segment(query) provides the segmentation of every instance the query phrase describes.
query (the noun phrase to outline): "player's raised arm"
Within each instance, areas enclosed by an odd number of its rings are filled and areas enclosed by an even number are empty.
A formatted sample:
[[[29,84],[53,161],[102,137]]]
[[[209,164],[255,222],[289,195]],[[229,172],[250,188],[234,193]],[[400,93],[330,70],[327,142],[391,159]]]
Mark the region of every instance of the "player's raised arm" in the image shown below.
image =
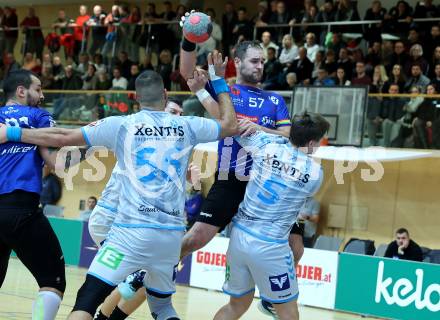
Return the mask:
[[[181,45],[180,55],[179,70],[181,74],[184,78],[186,80],[190,79],[193,75],[196,65],[196,44],[183,37]],[[187,12],[182,19],[181,26],[183,26],[184,19],[188,17],[191,14]]]

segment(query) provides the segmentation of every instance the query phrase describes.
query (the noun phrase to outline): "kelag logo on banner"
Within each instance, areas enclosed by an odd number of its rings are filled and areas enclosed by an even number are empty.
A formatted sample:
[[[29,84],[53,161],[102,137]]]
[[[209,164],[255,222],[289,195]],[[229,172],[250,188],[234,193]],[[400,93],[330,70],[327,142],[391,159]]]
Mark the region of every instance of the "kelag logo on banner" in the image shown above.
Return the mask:
[[[379,258],[358,255],[340,254],[336,302],[336,309],[405,320],[424,319],[422,320],[440,319],[440,265]]]

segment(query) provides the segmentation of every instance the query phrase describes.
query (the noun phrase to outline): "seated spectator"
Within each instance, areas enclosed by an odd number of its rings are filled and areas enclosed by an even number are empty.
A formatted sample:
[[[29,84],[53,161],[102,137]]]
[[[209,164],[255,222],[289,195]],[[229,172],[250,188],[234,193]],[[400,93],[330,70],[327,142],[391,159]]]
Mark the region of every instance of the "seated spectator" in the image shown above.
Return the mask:
[[[86,53],[84,52],[79,55],[78,65],[75,69],[75,71],[82,77],[87,72],[89,64],[89,55]]]
[[[381,42],[375,41],[368,50],[368,54],[365,57],[365,62],[367,66],[367,72],[371,72],[374,68],[376,66],[380,64],[381,64],[382,60],[381,47]]]
[[[427,86],[430,82],[429,78],[422,74],[422,69],[420,65],[418,64],[413,64],[411,68],[411,75],[408,79],[405,85],[405,91],[409,92],[408,91],[411,87],[415,86],[419,86],[422,88],[423,92],[425,92]]]
[[[318,69],[318,75],[313,84],[315,86],[331,86],[335,85],[335,81],[330,77],[329,78],[327,70],[323,67],[322,67]]]
[[[267,51],[268,57],[264,65],[263,75],[262,82],[262,88],[265,90],[275,90],[279,89],[280,85],[278,79],[282,71],[282,66],[276,58],[276,53],[274,48],[268,48]]]
[[[297,83],[297,78],[295,73],[291,72],[289,73],[287,73],[285,77],[285,82],[286,82],[282,88],[282,90],[285,90],[292,91],[295,87]]]
[[[283,49],[282,49],[279,57],[279,61],[282,65],[284,67],[289,67],[292,62],[298,57],[298,47],[295,45],[293,37],[289,34],[285,34],[282,40],[282,45]]]
[[[140,65],[140,69],[141,71],[150,70],[154,70],[154,66],[153,65],[151,62],[151,55],[152,54],[148,53],[144,56],[142,63]]]
[[[87,71],[85,75],[83,77],[82,75],[83,85],[82,90],[95,90],[96,88],[98,78],[96,74],[97,69],[96,68],[94,64],[90,63],[89,63]]]
[[[277,1],[276,4],[276,10],[270,16],[269,20],[269,24],[288,24],[292,18],[291,15],[290,11],[286,10],[286,6],[284,2],[285,1]],[[285,34],[289,33],[289,28],[287,27],[280,27],[276,28],[272,28],[273,40],[278,44],[282,42],[282,38]]]
[[[316,5],[310,5],[308,10],[303,17],[303,18],[300,23],[315,23],[319,22],[318,10]],[[303,34],[313,33],[316,37],[316,42],[320,44],[320,40],[319,37],[321,33],[321,28],[318,26],[304,26],[302,29]]]
[[[6,78],[9,74],[11,72],[16,71],[21,69],[21,68],[20,64],[16,61],[14,55],[11,53],[7,53],[5,56],[5,65],[4,78]]]
[[[117,66],[113,68],[113,74],[112,87],[110,88],[117,90],[126,90],[128,85],[128,80],[124,77],[122,75],[120,67]]]
[[[389,86],[392,84],[397,84],[399,87],[399,92],[405,92],[405,89],[406,79],[402,69],[402,65],[395,64],[392,68],[388,81],[386,81],[383,87],[383,91],[381,92],[388,92]]]
[[[423,57],[423,49],[421,45],[417,44],[416,44],[411,47],[409,54],[409,59],[404,67],[405,69],[405,73],[408,77],[409,76],[411,72],[411,68],[414,64],[418,64],[421,68],[422,73],[427,76],[429,69],[429,64],[427,60]]]
[[[405,50],[405,46],[403,42],[399,40],[394,43],[394,51],[391,55],[391,56],[386,59],[386,60],[390,61],[386,67],[389,74],[394,65],[399,65],[403,67],[404,67],[409,60],[409,56],[406,52]]]
[[[310,196],[305,202],[299,213],[298,218],[305,221],[304,230],[304,235],[303,239],[304,243],[304,246],[309,248],[313,247],[313,245],[317,232],[317,226],[319,222],[320,207],[320,203]]]
[[[338,21],[357,21],[361,20],[355,3],[354,3],[349,0],[340,0],[337,9],[335,20]],[[362,28],[358,26],[343,26],[336,28],[338,32],[361,32]]]
[[[432,26],[430,35],[427,38],[423,46],[424,48],[424,55],[427,60],[431,63],[430,66],[431,66],[430,71],[432,71],[433,67],[437,61],[440,62],[440,52],[437,55],[436,50],[437,47],[440,50],[440,25],[436,25]]]
[[[268,9],[268,2],[264,0],[263,1],[259,1],[257,5],[257,12],[253,18],[251,19],[253,24],[257,25],[258,26],[264,26],[268,24],[271,15]]]
[[[81,89],[83,85],[82,80],[75,72],[72,66],[68,65],[65,69],[65,76],[62,80],[62,90],[79,90]]]
[[[430,74],[429,78],[431,78],[431,79],[436,77],[435,69],[436,65],[440,64],[440,45],[436,47],[433,54],[432,61],[429,74]]]
[[[26,70],[32,71],[33,73],[37,74],[41,74],[42,68],[41,64],[41,60],[37,58],[35,58],[33,54],[29,52],[25,54],[25,55],[22,68]]]
[[[331,41],[331,42],[326,45],[328,51],[329,50],[333,50],[333,53],[334,51],[336,57],[339,57],[339,54],[340,50],[347,47],[347,45],[342,39],[342,34],[340,33],[333,33],[333,35]]]
[[[271,41],[271,33],[267,31],[264,31],[262,35],[262,40],[260,44],[263,50],[263,55],[266,60],[267,60],[268,56],[267,52],[268,48],[272,48],[275,49],[276,55],[278,54],[278,50],[279,48],[275,43]]]
[[[431,82],[431,84],[433,84],[437,92],[440,92],[440,62],[436,64],[434,68],[435,73],[434,77]]]
[[[416,18],[435,18],[440,16],[440,7],[436,7],[433,3],[435,1],[431,0],[421,0],[423,1],[418,1],[415,8],[413,17]],[[420,27],[428,31],[434,22],[420,22]]]
[[[436,116],[436,111],[438,103],[438,99],[426,97],[420,105],[415,113],[415,118],[413,122],[414,134],[414,144],[415,148],[419,148],[428,149],[431,147],[431,142],[428,137],[428,131],[432,131],[432,126]],[[432,95],[436,94],[436,90],[433,84],[427,86],[427,95]]]
[[[247,16],[247,11],[245,7],[240,7],[237,13],[237,20],[234,27],[233,28],[232,33],[232,37],[233,43],[237,43],[238,41],[245,40],[251,40],[253,37],[253,27]],[[223,31],[223,36],[225,33],[223,29]]]
[[[399,135],[401,124],[398,120],[402,118],[405,114],[404,108],[405,100],[401,98],[391,97],[389,98],[384,98],[381,104],[380,117],[375,119],[376,124],[380,124],[382,121],[382,127],[384,142],[384,147],[391,147],[393,142]],[[388,94],[399,94],[399,87],[394,84],[389,87]]]
[[[325,60],[325,55],[324,51],[319,51],[316,56],[315,58],[315,62],[313,63],[314,67],[312,73],[312,78],[313,80],[317,78],[318,74],[318,70],[325,65],[324,58]]]
[[[170,76],[173,70],[172,65],[172,55],[170,50],[166,49],[160,52],[159,58],[159,62],[156,68],[156,70],[161,76],[164,81],[164,86],[167,90],[171,90],[171,83]]]
[[[307,54],[307,50],[303,47],[302,46],[299,50],[299,58],[293,61],[291,66],[288,68],[286,73],[293,72],[296,74],[298,83],[307,85],[311,83],[313,67],[313,63],[308,59]]]
[[[327,52],[326,58],[324,62],[323,61],[323,65],[327,71],[330,77],[334,77],[336,75],[336,71],[338,67],[338,63],[337,65],[335,54],[333,50],[331,49],[330,48]]]
[[[420,33],[419,29],[415,26],[414,26],[409,29],[407,45],[410,48],[415,45],[417,44],[422,45],[423,43]]]
[[[410,239],[410,236],[408,230],[404,228],[399,228],[396,232],[396,240],[390,243],[387,248],[384,256],[388,258],[407,260],[416,261],[423,261],[423,255],[422,251],[420,247],[417,243]]]
[[[96,85],[96,90],[101,90],[101,91],[110,89],[112,86],[112,82],[109,78],[107,73],[100,71],[102,72],[97,72],[98,78]]]
[[[41,190],[40,203],[43,209],[47,205],[56,205],[61,198],[62,194],[62,187],[61,180],[52,171],[46,164],[43,168],[42,191]]]
[[[353,67],[353,62],[349,59],[348,50],[347,48],[342,48],[339,52],[339,58],[337,62],[337,67],[339,68],[343,68],[345,72],[345,77],[346,75],[347,79],[352,79],[353,72],[354,66]]]
[[[52,60],[52,55],[49,53],[47,53],[43,55],[42,65],[42,69],[47,68],[51,68],[53,67]]]
[[[103,62],[103,58],[102,54],[95,54],[93,57],[93,62],[96,68],[96,71],[99,72],[107,72],[107,68],[105,64]]]
[[[42,71],[41,80],[41,85],[42,89],[52,89],[53,87],[54,78],[53,74],[52,69],[51,67],[43,67]]]
[[[126,79],[130,78],[130,75],[131,65],[133,65],[133,62],[129,59],[128,54],[128,53],[124,51],[120,51],[118,55],[118,60],[117,64],[118,66],[119,64],[122,77],[126,78]]]
[[[345,69],[341,67],[338,67],[337,69],[335,81],[335,85],[340,86],[350,86],[351,84],[351,82],[345,73]]]
[[[91,214],[93,210],[96,206],[97,202],[97,198],[93,196],[90,196],[87,200],[87,208],[85,211],[81,212],[79,219],[83,221],[88,221]]]
[[[333,22],[335,21],[336,13],[336,9],[333,0],[325,0],[324,4],[321,6],[318,15],[318,22]],[[320,44],[324,45],[325,38],[328,32],[328,28],[324,25],[321,29]]]
[[[371,1],[371,8],[367,9],[366,13],[363,19],[367,21],[370,20],[380,20],[380,21],[384,20],[385,15],[387,11],[386,9],[382,7],[381,1],[377,0]],[[380,22],[379,24],[364,25],[364,32],[365,38],[370,44],[377,41],[381,42],[382,26]]]
[[[133,64],[131,67],[131,73],[130,78],[129,80],[127,89],[131,91],[134,91],[135,89],[135,82],[137,77],[139,76],[140,72],[139,66],[137,64]]]
[[[307,51],[307,56],[308,58],[312,63],[315,62],[316,55],[320,48],[318,44],[316,44],[316,38],[315,34],[311,33],[308,33],[306,36],[306,42],[304,46]]]
[[[411,14],[412,16],[412,9],[408,2],[402,0],[397,2],[396,6],[391,8],[388,14],[385,15],[385,19],[383,28],[384,32],[389,33],[394,33],[400,36],[400,38],[404,38],[407,36],[412,19]],[[399,20],[405,20],[404,22],[400,22]]]
[[[357,62],[356,65],[356,75],[352,80],[352,85],[370,85],[371,83],[371,79],[366,73],[365,63],[363,62]]]

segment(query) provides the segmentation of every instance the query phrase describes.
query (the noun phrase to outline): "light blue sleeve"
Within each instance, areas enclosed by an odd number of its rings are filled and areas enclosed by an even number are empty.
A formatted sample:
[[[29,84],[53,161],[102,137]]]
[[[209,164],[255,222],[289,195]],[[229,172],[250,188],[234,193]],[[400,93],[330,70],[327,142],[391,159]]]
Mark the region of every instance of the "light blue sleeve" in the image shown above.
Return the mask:
[[[267,133],[263,131],[258,131],[253,134],[249,136],[244,137],[240,136],[235,136],[234,139],[243,147],[251,147],[260,148],[267,144],[268,144],[273,140],[271,139],[273,135]]]
[[[203,143],[215,141],[220,140],[221,136],[221,127],[219,122],[215,120],[198,117],[184,117],[188,122],[190,130],[192,131],[194,140],[193,144]]]
[[[124,117],[117,116],[113,116],[104,119],[93,122],[88,125],[81,128],[82,133],[86,142],[90,146],[104,146],[113,151],[115,151],[118,137],[117,133],[118,133],[121,126],[124,120]]]

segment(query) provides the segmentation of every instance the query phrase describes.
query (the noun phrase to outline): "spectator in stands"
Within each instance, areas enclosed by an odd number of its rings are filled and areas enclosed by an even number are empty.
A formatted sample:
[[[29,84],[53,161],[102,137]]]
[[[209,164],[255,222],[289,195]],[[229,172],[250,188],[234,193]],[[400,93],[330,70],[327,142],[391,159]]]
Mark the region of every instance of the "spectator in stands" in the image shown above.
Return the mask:
[[[381,104],[381,111],[380,118],[376,122],[382,122],[382,127],[384,142],[384,147],[391,147],[393,142],[399,135],[401,123],[397,121],[404,116],[405,112],[404,110],[405,100],[401,98],[392,97],[390,98],[384,98]],[[389,88],[388,94],[399,94],[399,89],[398,85],[392,84]]]
[[[107,67],[106,66],[103,62],[103,58],[102,54],[98,54],[100,53],[93,55],[93,62],[96,68],[97,72],[105,72],[107,71]]]
[[[414,26],[409,29],[408,37],[407,46],[411,48],[413,45],[418,44],[420,45],[424,43],[423,42],[420,35],[419,29],[415,26]]]
[[[35,14],[35,8],[30,7],[28,11],[28,15],[23,19],[20,25],[23,29],[23,33],[25,34],[25,46],[23,51],[26,52],[35,53],[38,59],[42,60],[42,54],[44,46],[44,39],[40,24],[40,20]]]
[[[91,214],[97,203],[97,198],[94,196],[90,196],[87,200],[87,209],[80,214],[80,220],[84,221],[88,221]]]
[[[334,5],[333,0],[325,0],[324,4],[320,7],[320,10],[318,14],[318,22],[324,23],[329,22],[333,22],[335,21],[336,13],[336,9]],[[324,45],[326,35],[328,32],[328,28],[327,26],[323,26],[322,28],[321,26],[320,45]]]
[[[267,58],[264,65],[263,75],[262,82],[262,88],[265,90],[275,90],[279,89],[280,85],[278,79],[282,71],[282,66],[276,57],[276,52],[274,48],[270,47],[267,50]]]
[[[417,243],[410,239],[410,236],[408,230],[404,228],[399,228],[396,232],[396,239],[389,244],[387,248],[384,256],[388,258],[407,260],[416,261],[423,261],[423,255],[422,251],[420,247]]]
[[[154,70],[154,67],[151,62],[151,53],[147,53],[144,57],[142,63],[140,65],[140,69],[141,71],[150,70]]]
[[[408,2],[404,1],[398,1],[396,6],[390,9],[388,14],[385,15],[384,28],[384,32],[398,34],[401,38],[405,38],[408,34],[409,28],[412,21],[412,9]],[[403,22],[399,22],[399,20],[406,20]]]
[[[279,47],[273,42],[271,40],[271,34],[269,31],[265,31],[262,35],[262,40],[260,44],[263,50],[263,55],[266,60],[268,57],[268,52],[267,54],[268,48],[273,48],[277,55]]]
[[[340,0],[337,9],[336,15],[335,17],[336,21],[357,21],[361,20],[355,3],[354,3],[349,0]],[[336,28],[337,31],[342,33],[347,32],[361,32],[362,28],[359,26],[355,26],[343,26]]]
[[[82,87],[82,79],[76,74],[72,65],[67,65],[65,68],[65,76],[62,80],[62,90],[80,90]]]
[[[335,82],[332,78],[328,76],[328,72],[326,68],[322,66],[318,70],[317,77],[313,83],[314,86],[334,86],[335,84]]]
[[[91,27],[91,31],[92,37],[91,45],[89,49],[89,54],[92,55],[96,54],[98,51],[101,52],[106,40],[105,39],[107,33],[107,29],[105,23],[106,13],[102,9],[101,5],[95,5],[93,9],[93,14],[90,18],[86,23],[87,26]]]
[[[105,72],[99,71],[101,72],[97,72],[98,78],[96,85],[96,90],[100,90],[102,91],[110,89],[112,86],[112,82],[109,78],[107,72]]]
[[[169,30],[171,30],[173,37],[176,41],[177,42],[181,39],[182,39],[182,29],[179,24],[180,23],[172,23],[174,24],[170,24],[167,26]],[[181,17],[187,12],[187,10],[185,6],[181,4],[179,4],[176,9],[176,16],[174,20],[179,22],[181,21]],[[173,50],[173,53],[178,53],[178,52],[180,48],[180,44],[179,46],[178,42]],[[213,30],[214,28],[214,24],[218,26],[216,22],[214,21]]]
[[[440,92],[440,60],[435,66],[434,68],[435,74],[431,82],[431,84],[433,84],[436,89],[437,92]],[[439,49],[440,51],[440,46]]]
[[[64,66],[62,64],[61,60],[59,56],[54,56],[53,61],[52,71],[54,78],[52,87],[56,90],[61,90],[63,84],[62,79],[64,78],[65,74]]]
[[[139,53],[140,45],[138,39],[142,32],[142,27],[140,24],[142,21],[142,16],[140,8],[137,6],[132,6],[128,20],[129,25],[130,23],[130,29],[129,27],[130,32],[128,36],[129,38],[128,44],[129,57],[133,62],[139,63],[140,59],[139,58]],[[173,32],[169,28],[167,33],[170,37],[170,41],[174,42],[175,40]]]
[[[121,67],[117,66],[113,68],[113,72],[112,89],[121,90],[126,90],[128,85],[128,80],[124,77],[122,75]]]
[[[285,81],[286,83],[282,86],[282,90],[292,91],[295,87],[297,83],[297,78],[295,73],[291,72],[289,73],[287,73],[285,77]]]
[[[269,24],[287,24],[291,21],[292,17],[289,11],[286,10],[286,6],[284,2],[285,1],[278,1],[276,4],[276,11],[270,16],[269,20]],[[288,33],[289,33],[289,28],[287,27],[279,27],[275,28],[271,28],[273,39],[279,45],[282,41],[283,36]]]
[[[302,23],[315,23],[319,22],[318,9],[316,5],[311,5],[308,11],[304,16],[301,22]],[[303,34],[313,33],[316,37],[316,42],[320,44],[320,41],[321,27],[317,26],[305,26],[302,28]]]
[[[346,48],[347,46],[347,44],[343,41],[341,33],[333,33],[331,42],[326,45],[328,46],[326,46],[328,50],[333,50],[337,58],[338,56],[339,58],[339,53],[342,48]]]
[[[424,0],[422,1],[418,1],[415,8],[413,17],[416,18],[435,18],[440,16],[440,7],[436,7],[433,3],[433,0]],[[426,30],[430,28],[434,22],[423,22],[419,24],[421,25],[419,26]]]
[[[129,79],[130,77],[131,71],[130,73],[131,67],[134,63],[129,59],[128,54],[126,51],[120,51],[118,54],[118,60],[117,64],[120,68],[122,77],[126,78],[124,79]]]
[[[365,16],[364,15],[364,20],[380,20],[380,21],[384,20],[385,15],[387,11],[382,7],[382,3],[378,0],[371,1],[371,8],[367,9]],[[382,23],[375,23],[377,24],[364,25],[364,35],[366,40],[371,44],[374,42],[382,42],[381,32],[382,34]]]
[[[344,69],[346,78],[349,79],[353,78],[352,77],[353,71],[353,64],[349,57],[347,48],[341,48],[341,50],[339,52],[339,58],[337,62],[338,69],[339,68],[340,68]]]
[[[8,53],[13,53],[15,48],[16,43],[18,38],[18,18],[15,12],[16,11],[7,5],[4,9],[4,16],[2,22],[2,26],[5,30],[4,34],[5,44],[5,51]],[[13,29],[15,30],[8,30]]]
[[[49,66],[43,66],[42,69],[42,73],[40,78],[41,80],[41,86],[43,90],[46,89],[53,89],[53,84],[54,78],[52,70],[53,69]]]
[[[89,63],[88,66],[86,74],[82,75],[83,85],[82,90],[96,90],[96,86],[98,78],[96,74],[97,69],[93,63]]]
[[[318,52],[315,58],[314,67],[312,73],[312,78],[313,80],[317,78],[318,74],[318,70],[322,67],[325,67],[325,63],[324,59],[325,54],[324,51],[318,51]]]
[[[233,43],[236,43],[245,40],[251,40],[253,37],[253,27],[247,16],[247,11],[245,7],[240,7],[238,11],[237,20],[234,27],[232,31],[233,37]]]
[[[350,78],[346,76],[345,69],[341,67],[338,67],[336,73],[335,85],[340,86],[350,86],[352,81],[348,80]]]
[[[171,81],[170,76],[173,70],[172,63],[172,55],[170,50],[166,49],[160,52],[159,58],[159,62],[156,68],[156,72],[158,72],[161,76],[164,82],[164,86],[167,90],[171,90]]]
[[[368,50],[368,54],[365,57],[365,61],[367,68],[370,72],[374,69],[374,67],[380,64],[381,64],[382,60],[381,47],[381,42],[374,41]]]
[[[389,62],[387,69],[388,72],[391,72],[391,70],[394,66],[395,65],[405,66],[406,64],[409,60],[409,56],[405,51],[405,46],[403,42],[399,40],[394,43],[394,51],[391,56],[387,59]]]
[[[6,53],[5,58],[5,65],[4,78],[6,78],[9,74],[10,73],[14,71],[20,70],[21,68],[20,64],[16,61],[14,55],[11,53]]]
[[[43,169],[42,189],[40,199],[40,203],[43,209],[47,205],[56,205],[61,198],[62,194],[62,187],[61,180],[52,171],[46,164]]]
[[[173,11],[172,7],[172,3],[169,1],[164,1],[163,4],[164,8],[164,12],[160,14],[160,18],[161,18],[165,21],[171,21],[175,18],[176,14],[177,13]]]
[[[431,144],[428,137],[428,131],[432,131],[432,126],[436,116],[436,107],[438,103],[438,99],[427,97],[423,101],[420,105],[415,113],[415,118],[413,122],[414,134],[414,142],[415,148],[421,148],[426,149],[430,148]],[[434,85],[431,84],[427,86],[427,95],[432,95],[436,94],[436,89]]]
[[[397,84],[399,87],[399,92],[403,93],[405,90],[406,79],[402,69],[402,66],[398,64],[395,64],[392,68],[388,81],[386,81],[383,87],[383,91],[381,92],[388,92],[389,86],[392,84]]]
[[[42,68],[46,68],[47,67],[52,68],[52,55],[49,53],[47,53],[43,55],[42,64]]]
[[[313,67],[313,63],[308,59],[307,54],[307,49],[303,47],[302,46],[299,50],[299,58],[293,61],[291,66],[288,68],[286,73],[293,72],[295,73],[297,78],[297,82],[301,84],[307,85],[311,83]]]
[[[331,77],[335,77],[336,75],[336,71],[338,67],[338,65],[336,61],[335,52],[331,49],[330,48],[327,52],[327,54],[325,60],[323,61],[323,65],[324,67],[327,71],[329,76]],[[320,50],[316,56],[317,58],[320,53],[323,57],[325,52],[321,51]]]
[[[288,34],[285,34],[282,40],[282,49],[279,57],[279,61],[284,68],[285,68],[289,67],[292,62],[298,57],[298,48],[295,44],[292,35]]]
[[[435,49],[440,46],[440,26],[439,24],[431,26],[431,30],[430,35],[427,37],[425,42],[424,43],[424,54],[425,58],[429,61],[431,61],[435,53]]]
[[[75,71],[82,77],[87,71],[89,63],[89,57],[88,53],[84,52],[82,53],[80,53],[79,57],[78,64],[75,68]]]
[[[366,70],[365,63],[363,62],[357,62],[355,72],[356,70],[356,75],[357,76],[353,77],[352,82],[353,85],[370,85],[371,83],[371,78],[366,74]]]
[[[420,86],[422,89],[424,93],[426,89],[426,87],[430,82],[429,78],[422,74],[422,69],[420,65],[418,64],[413,64],[411,68],[411,75],[408,79],[405,85],[405,91],[407,91],[413,86]]]
[[[211,18],[212,29],[211,36],[212,39],[215,40],[215,48],[219,49],[220,47],[221,42],[222,38],[222,31],[220,26],[216,21],[216,13],[214,9],[212,8],[208,8],[207,7],[206,12]]]
[[[305,221],[304,230],[304,237],[303,235],[304,246],[309,248],[313,247],[313,245],[317,232],[317,227],[319,222],[320,208],[320,203],[310,196],[305,202],[299,213],[298,218]]]
[[[104,21],[104,24],[107,28],[106,38],[106,42],[105,42],[101,52],[101,53],[105,59],[106,58],[113,48],[117,36],[116,33],[117,28],[115,25],[119,23],[120,21],[119,5],[113,5],[111,9],[111,13],[107,15]],[[118,49],[117,46],[116,49]]]
[[[257,12],[253,18],[251,20],[254,25],[259,26],[265,26],[269,23],[270,15],[271,17],[270,12],[268,9],[268,2],[264,0],[263,1],[259,1],[257,7]],[[257,34],[257,38],[258,38],[262,35],[258,34]]]
[[[429,76],[430,74],[429,78],[433,79],[436,75],[435,74],[435,66],[438,64],[440,64],[440,45],[436,47],[433,53],[430,65]]]
[[[74,23],[69,24],[70,27],[74,28],[74,38],[75,42],[74,51],[74,60],[78,59],[79,53],[87,49],[87,32],[84,32],[84,28],[86,27],[86,24],[90,17],[87,12],[87,6],[81,5],[79,9],[79,15],[76,19]]]
[[[59,9],[57,18],[52,25],[54,29],[59,31],[59,35],[69,34],[73,34],[73,30],[72,29],[68,27],[69,23],[71,22],[69,18],[68,18],[64,9]]]
[[[223,36],[222,41],[223,52],[229,52],[231,46],[235,45],[234,41],[239,37],[235,37],[233,31],[238,19],[232,2],[227,2],[225,5],[225,9],[222,18],[222,32]]]
[[[381,102],[382,98],[372,97],[368,98],[367,121],[367,127],[370,146],[374,146],[378,145],[377,134],[379,130],[380,126],[382,122],[381,115]],[[388,80],[385,69],[382,65],[379,65],[374,68],[372,84],[369,87],[369,93],[378,94],[376,93],[388,92],[383,90],[385,84]],[[391,92],[395,92],[394,88]]]
[[[37,58],[34,57],[32,53],[28,52],[25,55],[22,68],[33,72],[34,73],[38,75],[41,74],[42,69],[41,60]]]
[[[315,62],[315,58],[317,53],[320,49],[319,45],[317,44],[316,43],[316,39],[315,34],[311,33],[308,33],[306,36],[306,42],[304,46],[307,51],[307,56],[308,58],[312,63]]]
[[[136,64],[131,65],[130,76],[127,88],[128,90],[133,91],[135,90],[135,81],[138,76],[139,76],[140,72],[139,66]]]

